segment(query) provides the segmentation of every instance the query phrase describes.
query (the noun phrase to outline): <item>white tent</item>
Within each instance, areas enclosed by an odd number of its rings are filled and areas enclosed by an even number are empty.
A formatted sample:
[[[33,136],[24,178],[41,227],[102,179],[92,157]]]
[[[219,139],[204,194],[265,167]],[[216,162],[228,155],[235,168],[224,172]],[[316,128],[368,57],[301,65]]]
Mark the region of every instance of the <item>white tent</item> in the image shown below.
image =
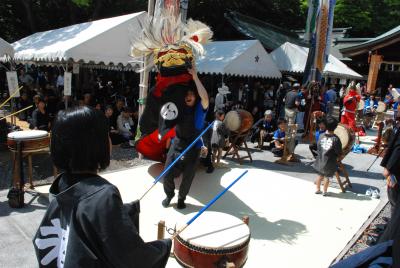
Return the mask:
[[[14,55],[14,50],[12,46],[7,42],[4,39],[0,38],[0,57],[6,56],[13,57]]]
[[[102,63],[106,65],[113,63],[115,65],[121,64],[126,65],[133,59],[129,56],[130,46],[131,43],[129,37],[132,32],[139,32],[140,22],[146,15],[146,12],[140,12],[127,15],[78,24],[62,28],[33,34],[14,43],[15,55],[14,60],[22,62],[26,61],[57,62],[71,60],[75,62],[83,61],[87,63],[92,62],[96,64]]]
[[[303,73],[305,69],[309,49],[304,47],[299,46],[288,42],[286,42],[278,48],[271,52],[271,55],[278,67],[282,71]],[[338,59],[331,55],[330,55],[327,63],[324,70],[324,75],[331,77],[337,78],[354,79],[360,79],[363,77],[361,75],[351,69],[345,64]]]
[[[214,74],[220,74],[238,76],[270,78],[280,78],[281,74],[275,63],[258,40],[243,40],[241,41],[227,41],[211,42],[205,46],[206,53],[204,57],[198,59],[196,63],[199,73]]]

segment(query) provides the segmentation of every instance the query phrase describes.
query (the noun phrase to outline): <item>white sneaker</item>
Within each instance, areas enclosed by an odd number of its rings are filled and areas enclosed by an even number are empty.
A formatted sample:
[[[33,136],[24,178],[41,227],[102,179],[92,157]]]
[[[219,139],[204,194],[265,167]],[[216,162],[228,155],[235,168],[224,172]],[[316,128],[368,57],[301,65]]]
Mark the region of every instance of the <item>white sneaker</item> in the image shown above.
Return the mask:
[[[377,199],[381,198],[380,197],[379,192],[376,190],[374,190],[372,194],[372,198]]]
[[[372,196],[373,192],[373,189],[369,188],[369,190],[368,188],[365,194],[367,196]]]

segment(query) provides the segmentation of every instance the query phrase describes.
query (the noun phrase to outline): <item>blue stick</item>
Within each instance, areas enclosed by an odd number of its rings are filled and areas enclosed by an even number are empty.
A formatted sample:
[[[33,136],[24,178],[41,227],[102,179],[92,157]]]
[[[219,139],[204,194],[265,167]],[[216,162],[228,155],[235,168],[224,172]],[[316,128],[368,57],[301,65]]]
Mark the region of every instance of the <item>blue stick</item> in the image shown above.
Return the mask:
[[[159,182],[164,175],[178,162],[182,156],[186,154],[186,152],[192,148],[195,144],[209,129],[214,123],[215,121],[211,123],[210,123],[198,137],[182,152],[168,167],[164,169],[162,173],[157,177],[153,183],[155,184]]]
[[[182,152],[168,167],[164,169],[161,173],[154,181],[152,187],[149,188],[143,195],[139,200],[142,200],[147,194],[162,178],[180,159],[184,154],[193,147],[196,143],[210,128],[214,123],[216,121],[214,121],[205,128],[201,134]]]
[[[225,189],[223,190],[215,197],[205,206],[191,219],[188,221],[186,225],[188,226],[189,225],[194,221],[205,211],[211,206],[223,195],[237,182],[246,174],[248,173],[248,170],[246,170],[234,181]]]

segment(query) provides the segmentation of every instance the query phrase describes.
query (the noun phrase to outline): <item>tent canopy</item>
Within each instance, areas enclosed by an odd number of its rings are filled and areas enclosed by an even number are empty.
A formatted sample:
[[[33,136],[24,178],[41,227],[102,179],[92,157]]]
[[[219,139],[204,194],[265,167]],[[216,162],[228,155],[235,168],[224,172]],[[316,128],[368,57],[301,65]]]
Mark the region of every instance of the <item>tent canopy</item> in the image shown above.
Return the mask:
[[[131,43],[129,39],[130,33],[135,32],[139,32],[139,22],[146,14],[146,12],[141,12],[121,16],[89,22],[74,25],[62,28],[33,34],[18,41],[12,44],[15,50],[15,61],[61,62],[69,60],[76,62],[82,61],[87,63],[92,62],[96,64],[102,63],[106,65],[111,64],[117,65],[120,64],[127,65],[132,59],[129,55]]]
[[[8,55],[9,57],[13,57],[14,55],[14,50],[12,46],[7,42],[4,39],[0,38],[0,57],[2,57]]]
[[[198,71],[201,73],[212,74],[223,74],[237,76],[272,78],[280,78],[281,74],[277,66],[258,40],[244,40],[240,41],[227,41],[211,42],[205,46],[206,53],[204,57],[199,58],[196,63]]]
[[[303,73],[306,65],[308,54],[309,49],[304,47],[299,46],[288,42],[286,42],[278,48],[271,52],[271,55],[278,67],[282,71]],[[360,79],[363,77],[361,75],[351,69],[345,64],[333,56],[329,55],[328,61],[325,66],[324,75],[325,75],[337,78],[356,79]]]

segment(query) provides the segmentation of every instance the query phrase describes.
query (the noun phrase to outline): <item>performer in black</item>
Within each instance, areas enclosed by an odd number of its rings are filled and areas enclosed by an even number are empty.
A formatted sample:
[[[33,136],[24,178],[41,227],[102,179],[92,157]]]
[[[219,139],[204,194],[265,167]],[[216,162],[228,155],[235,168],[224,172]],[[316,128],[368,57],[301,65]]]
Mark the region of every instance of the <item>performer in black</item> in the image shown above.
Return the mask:
[[[388,224],[384,233],[380,239],[380,243],[381,242],[389,240],[394,240],[393,249],[393,267],[400,267],[400,188],[399,184],[400,176],[400,129],[399,118],[397,118],[396,132],[388,147],[387,151],[380,165],[385,168],[383,174],[387,180],[387,190],[389,201],[391,205],[391,218]]]
[[[56,167],[63,172],[55,180],[50,189],[50,194],[53,198],[42,221],[33,241],[40,267],[62,267],[66,268],[87,267],[165,267],[169,256],[172,243],[170,239],[145,243],[141,238],[123,203],[119,192],[117,188],[96,173],[101,170],[109,166],[111,144],[108,133],[108,127],[105,116],[100,112],[88,107],[77,107],[73,109],[60,111],[55,121],[51,138],[51,156]]]
[[[193,81],[186,92],[185,101],[185,106],[183,110],[183,116],[180,122],[178,122],[175,128],[176,130],[176,136],[173,140],[167,156],[167,159],[165,165],[166,167],[176,159],[196,138],[201,132],[204,126],[204,122],[209,103],[208,94],[198,77],[195,68],[189,70],[189,73],[193,76]],[[162,202],[163,207],[168,207],[175,194],[175,186],[174,179],[182,173],[182,181],[179,190],[177,209],[184,209],[186,206],[184,202],[189,191],[193,180],[201,148],[203,145],[200,140],[192,149],[191,148],[166,175],[164,179],[164,192],[166,193],[166,197]]]

